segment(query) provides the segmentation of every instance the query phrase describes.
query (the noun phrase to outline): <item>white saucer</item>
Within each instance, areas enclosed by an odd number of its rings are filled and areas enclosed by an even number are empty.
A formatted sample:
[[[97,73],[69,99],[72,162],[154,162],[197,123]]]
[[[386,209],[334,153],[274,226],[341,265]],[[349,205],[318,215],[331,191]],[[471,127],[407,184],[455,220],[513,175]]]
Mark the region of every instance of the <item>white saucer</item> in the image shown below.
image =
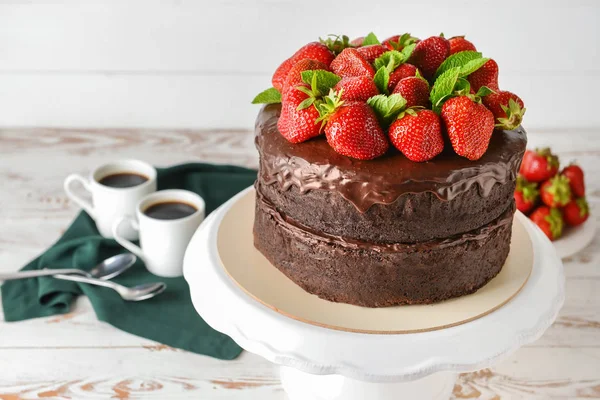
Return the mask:
[[[596,231],[596,220],[594,215],[592,214],[585,223],[577,227],[565,227],[562,237],[553,242],[558,256],[563,259],[574,255],[589,245],[594,239]]]

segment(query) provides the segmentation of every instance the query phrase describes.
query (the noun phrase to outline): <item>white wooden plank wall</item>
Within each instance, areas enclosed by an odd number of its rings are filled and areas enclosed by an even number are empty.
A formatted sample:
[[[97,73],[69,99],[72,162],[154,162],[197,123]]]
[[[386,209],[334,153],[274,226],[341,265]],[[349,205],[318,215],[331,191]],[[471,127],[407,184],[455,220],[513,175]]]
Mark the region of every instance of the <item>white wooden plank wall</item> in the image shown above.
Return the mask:
[[[435,0],[333,1],[315,0],[293,1],[258,0],[226,1],[77,1],[18,1],[0,1],[0,126],[252,128],[257,109],[248,103],[256,92],[269,86],[271,73],[281,61],[302,44],[327,34],[344,32],[356,37],[373,30],[382,37],[407,31],[422,37],[443,32],[448,36],[466,34],[484,53],[496,59],[501,67],[501,86],[518,93],[525,100],[528,110],[526,125],[529,129],[548,128],[600,128],[600,113],[596,112],[600,81],[600,2],[592,0],[554,1],[445,1]]]

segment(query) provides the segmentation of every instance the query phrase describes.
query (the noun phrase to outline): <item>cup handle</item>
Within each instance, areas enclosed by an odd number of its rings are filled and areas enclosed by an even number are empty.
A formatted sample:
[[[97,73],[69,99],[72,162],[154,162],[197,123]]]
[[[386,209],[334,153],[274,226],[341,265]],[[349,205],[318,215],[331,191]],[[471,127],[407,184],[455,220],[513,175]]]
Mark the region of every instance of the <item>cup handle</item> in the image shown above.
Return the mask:
[[[130,241],[122,237],[119,233],[119,229],[123,222],[128,222],[132,228],[139,232],[139,225],[132,217],[124,216],[115,221],[112,226],[112,233],[115,240],[123,247],[143,260],[145,259],[142,249],[138,246],[134,244]]]
[[[71,189],[71,184],[74,182],[80,182],[84,189],[90,193],[92,192],[89,182],[81,176],[76,174],[72,174],[67,177],[64,182],[64,189],[68,197],[85,210],[92,219],[96,220],[96,215],[94,211],[93,206],[89,201],[85,200],[74,193]]]

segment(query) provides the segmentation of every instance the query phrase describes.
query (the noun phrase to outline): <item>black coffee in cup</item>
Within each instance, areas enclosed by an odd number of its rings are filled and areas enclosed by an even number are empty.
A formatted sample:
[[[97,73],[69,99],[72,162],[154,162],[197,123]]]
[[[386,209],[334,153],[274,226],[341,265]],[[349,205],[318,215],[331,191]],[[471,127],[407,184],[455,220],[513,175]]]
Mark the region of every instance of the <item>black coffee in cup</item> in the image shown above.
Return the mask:
[[[99,183],[105,186],[116,188],[127,188],[136,186],[148,181],[148,177],[140,174],[129,172],[120,172],[106,176],[99,180]]]
[[[152,218],[164,220],[170,220],[184,218],[193,214],[197,211],[196,207],[187,203],[176,201],[168,201],[154,204],[144,210],[144,214]]]

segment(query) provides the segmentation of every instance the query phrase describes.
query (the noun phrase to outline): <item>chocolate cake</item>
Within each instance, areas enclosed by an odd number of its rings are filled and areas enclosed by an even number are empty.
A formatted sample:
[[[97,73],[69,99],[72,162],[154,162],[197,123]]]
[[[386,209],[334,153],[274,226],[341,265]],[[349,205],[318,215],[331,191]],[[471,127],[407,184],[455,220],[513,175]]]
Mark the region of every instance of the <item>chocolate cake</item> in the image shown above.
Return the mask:
[[[258,95],[254,102],[279,103],[265,105],[257,117],[255,141],[260,157],[256,191],[254,246],[277,268],[304,290],[327,300],[368,307],[380,307],[407,304],[428,304],[476,292],[499,273],[509,253],[515,203],[513,197],[517,175],[528,139],[520,124],[525,109],[522,101],[515,94],[497,89],[497,64],[474,51],[474,45],[459,38],[457,54],[450,53],[452,41],[438,35],[421,41],[407,34],[389,43],[364,45],[357,39],[351,43],[346,39],[305,45],[277,69],[272,82],[274,87]],[[390,78],[409,72],[395,84]]]
[[[499,273],[508,254],[514,209],[513,198],[517,173],[526,147],[526,135],[522,127],[512,131],[496,131],[484,156],[479,161],[469,161],[448,150],[426,164],[412,162],[394,150],[380,158],[368,161],[354,160],[336,153],[322,137],[297,145],[289,143],[277,130],[280,105],[267,105],[259,114],[255,131],[260,160],[256,189],[255,247],[275,266],[302,288],[325,299],[370,307],[377,307],[401,304],[426,304],[474,292]]]

